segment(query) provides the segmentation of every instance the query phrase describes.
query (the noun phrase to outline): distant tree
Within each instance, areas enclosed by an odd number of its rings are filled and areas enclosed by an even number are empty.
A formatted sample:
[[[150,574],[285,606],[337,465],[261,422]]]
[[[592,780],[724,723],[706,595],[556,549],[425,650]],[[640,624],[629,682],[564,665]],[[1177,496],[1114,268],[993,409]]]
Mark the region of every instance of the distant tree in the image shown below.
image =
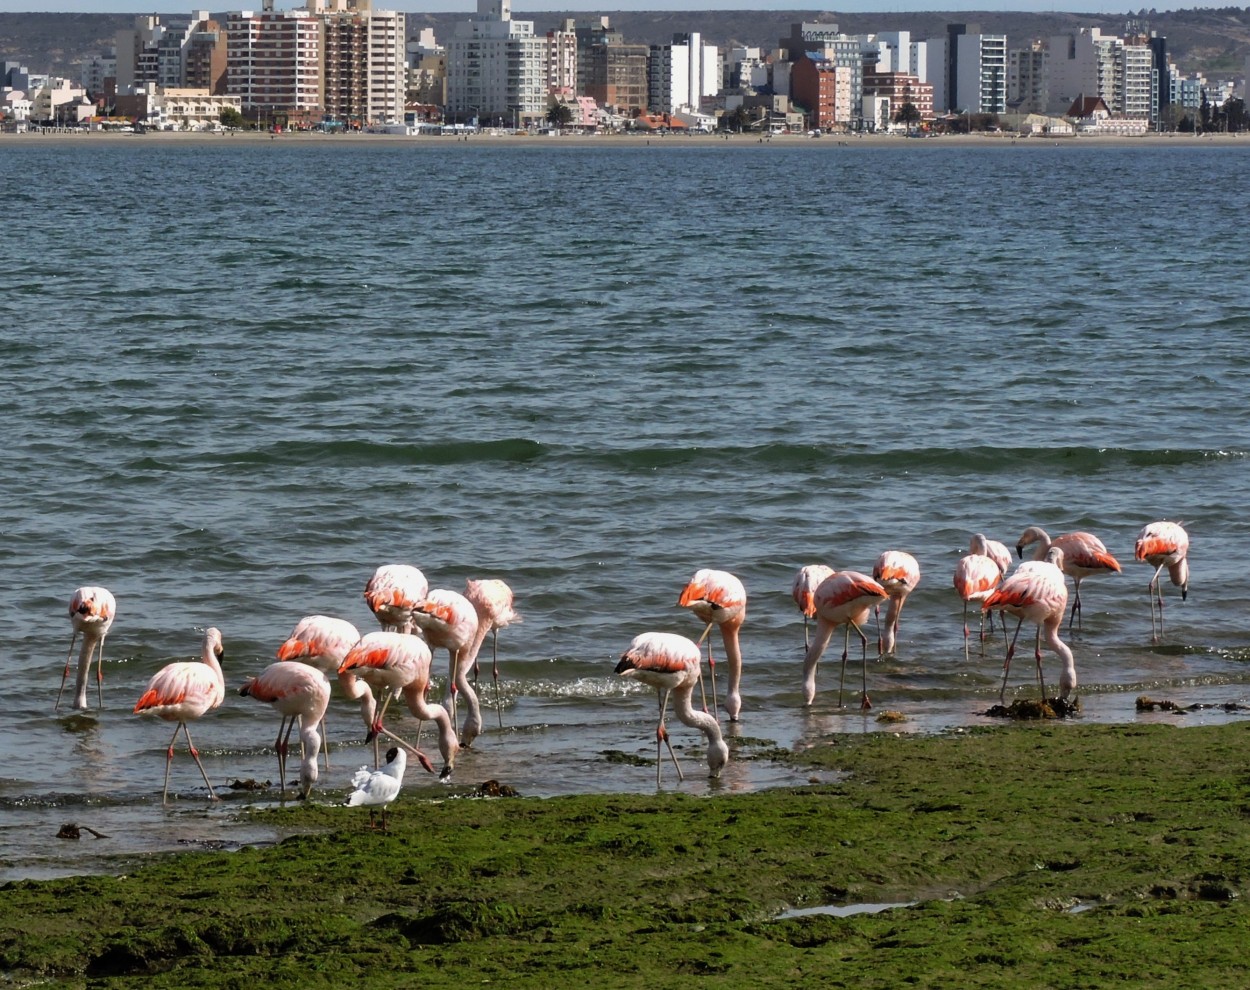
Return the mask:
[[[731,112],[722,116],[722,123],[725,129],[740,133],[748,127],[751,121],[750,114],[743,105],[740,105]]]
[[[1201,89],[1201,101],[1199,110],[1199,114],[1201,131],[1205,132],[1211,129],[1212,117],[1212,108],[1207,95],[1205,87]]]
[[[1224,128],[1227,132],[1236,133],[1250,129],[1250,121],[1248,117],[1245,101],[1239,98],[1231,97],[1221,107]]]
[[[224,127],[233,128],[240,128],[244,126],[244,118],[242,114],[239,110],[232,107],[223,107],[219,114],[219,121]]]
[[[558,128],[564,127],[570,124],[573,119],[573,114],[568,104],[559,102],[552,105],[548,111],[546,117],[547,122]]]
[[[921,114],[918,108],[912,102],[905,102],[894,115],[893,122],[907,125],[910,131],[921,119]]]

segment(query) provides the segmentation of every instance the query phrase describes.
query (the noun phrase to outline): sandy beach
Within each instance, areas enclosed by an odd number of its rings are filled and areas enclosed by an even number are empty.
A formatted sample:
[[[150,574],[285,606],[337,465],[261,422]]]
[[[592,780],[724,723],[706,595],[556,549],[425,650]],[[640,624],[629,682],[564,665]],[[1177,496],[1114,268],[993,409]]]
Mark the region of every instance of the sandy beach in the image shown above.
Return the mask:
[[[66,132],[0,134],[0,149],[53,144],[149,144],[163,147],[247,142],[280,145],[384,145],[407,144],[437,147],[458,146],[559,147],[649,147],[658,148],[729,147],[836,149],[857,148],[1020,147],[1190,147],[1201,146],[1235,148],[1250,147],[1250,134],[1206,134],[1197,136],[1179,133],[1152,134],[1138,137],[1109,136],[1021,137],[1011,134],[942,135],[918,138],[879,134],[810,136],[797,134],[762,136],[751,134],[678,135],[614,134],[588,135],[541,135],[482,132],[466,136],[414,136],[361,132],[339,134],[291,131],[278,134],[244,131],[222,134],[154,131],[143,134],[108,132]]]

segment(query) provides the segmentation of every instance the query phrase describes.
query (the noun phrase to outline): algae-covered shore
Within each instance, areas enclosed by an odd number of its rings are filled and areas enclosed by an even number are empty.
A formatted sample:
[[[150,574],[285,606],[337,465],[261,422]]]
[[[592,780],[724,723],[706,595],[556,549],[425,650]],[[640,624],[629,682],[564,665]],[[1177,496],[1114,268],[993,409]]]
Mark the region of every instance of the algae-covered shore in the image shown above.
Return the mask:
[[[0,889],[0,967],[11,986],[41,983],[214,987],[262,981],[275,986],[452,986],[506,982],[511,986],[689,986],[709,977],[719,986],[969,987],[1244,986],[1250,855],[1246,724],[1189,728],[1061,724],[1013,726],[921,738],[882,733],[830,739],[803,759],[847,772],[840,783],[697,799],[678,794],[398,801],[387,834],[368,832],[361,810],[319,805],[262,812],[298,835],[269,848],[156,857],[127,875],[10,883]],[[873,914],[777,917],[786,907],[915,902]]]

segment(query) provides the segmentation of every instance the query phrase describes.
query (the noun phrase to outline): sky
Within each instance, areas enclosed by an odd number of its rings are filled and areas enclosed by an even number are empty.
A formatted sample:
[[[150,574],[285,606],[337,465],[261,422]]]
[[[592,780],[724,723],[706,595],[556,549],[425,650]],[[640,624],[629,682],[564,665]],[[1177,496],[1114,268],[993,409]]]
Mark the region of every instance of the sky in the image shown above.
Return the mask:
[[[520,18],[532,11],[585,11],[609,14],[614,10],[828,10],[837,13],[905,12],[929,10],[948,11],[1066,11],[1095,14],[1127,14],[1151,5],[1139,0],[1134,7],[1123,1],[1107,3],[1102,0],[931,0],[863,0],[850,4],[836,5],[813,0],[639,0],[513,0],[513,16]],[[184,13],[194,8],[217,11],[260,8],[260,1],[239,0],[226,4],[192,0],[150,0],[150,5],[138,0],[0,0],[0,12]],[[476,0],[434,0],[420,5],[408,0],[375,0],[375,7],[416,12],[468,12],[476,9]],[[299,6],[298,0],[277,0],[276,7],[281,10]],[[1216,5],[1189,3],[1181,6],[1188,8]],[[1156,5],[1160,11],[1177,8]]]

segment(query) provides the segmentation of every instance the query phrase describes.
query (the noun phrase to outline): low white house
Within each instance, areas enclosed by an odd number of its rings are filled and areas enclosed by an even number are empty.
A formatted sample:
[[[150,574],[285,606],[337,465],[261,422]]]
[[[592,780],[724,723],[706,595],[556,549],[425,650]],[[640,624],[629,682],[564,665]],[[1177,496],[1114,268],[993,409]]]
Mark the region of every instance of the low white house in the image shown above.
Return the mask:
[[[1076,132],[1074,124],[1070,121],[1061,117],[1052,117],[1040,114],[1029,114],[1021,121],[1018,131],[1023,136],[1033,136],[1064,137],[1073,136]]]
[[[218,126],[222,110],[228,108],[241,112],[241,97],[237,95],[212,94],[209,89],[157,87],[148,99],[148,123],[161,129],[194,130],[212,129]]]

